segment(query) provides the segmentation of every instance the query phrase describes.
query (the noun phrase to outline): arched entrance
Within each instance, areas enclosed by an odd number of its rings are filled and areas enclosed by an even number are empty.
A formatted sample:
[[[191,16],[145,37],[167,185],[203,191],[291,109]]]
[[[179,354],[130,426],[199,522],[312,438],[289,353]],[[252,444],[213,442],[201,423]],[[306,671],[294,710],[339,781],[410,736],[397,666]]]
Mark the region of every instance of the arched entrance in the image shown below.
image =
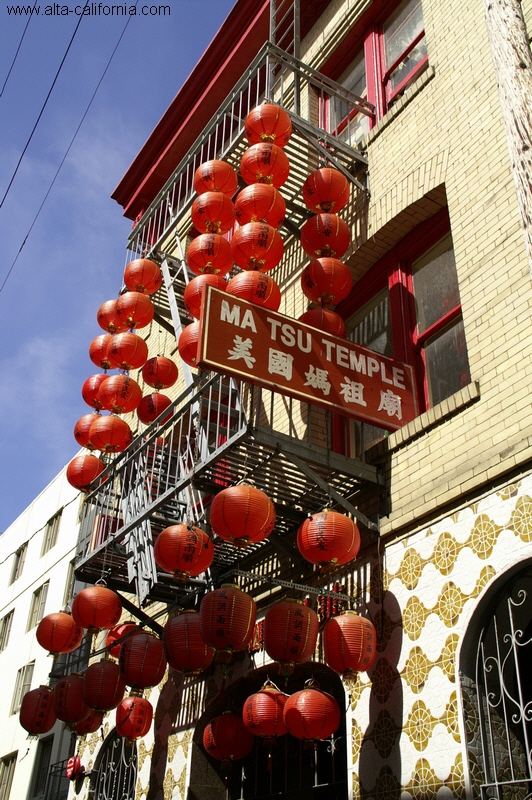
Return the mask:
[[[120,736],[113,730],[105,740],[101,748],[92,771],[90,780],[93,800],[135,800],[137,772],[137,753],[135,743],[128,743],[125,738]]]

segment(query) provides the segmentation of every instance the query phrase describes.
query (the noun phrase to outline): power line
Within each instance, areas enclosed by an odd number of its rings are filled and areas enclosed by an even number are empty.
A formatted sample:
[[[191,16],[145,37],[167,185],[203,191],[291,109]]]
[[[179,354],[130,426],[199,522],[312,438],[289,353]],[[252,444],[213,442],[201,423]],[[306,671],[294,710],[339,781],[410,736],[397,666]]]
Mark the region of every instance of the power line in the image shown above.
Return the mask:
[[[32,11],[29,15],[20,40],[13,59],[8,71],[7,75],[4,81],[2,88],[0,92],[0,98],[3,94],[6,86],[19,53],[22,44],[28,27],[32,17],[36,6],[37,0],[35,0]]]
[[[63,157],[48,188],[42,201],[27,232],[14,260],[9,269],[0,288],[0,293],[2,292],[15,266],[17,261],[51,191],[67,157],[70,151],[100,87],[124,35],[131,19],[131,15],[129,15],[127,20],[93,93],[71,140]],[[135,1],[135,7],[138,3],[138,0]]]

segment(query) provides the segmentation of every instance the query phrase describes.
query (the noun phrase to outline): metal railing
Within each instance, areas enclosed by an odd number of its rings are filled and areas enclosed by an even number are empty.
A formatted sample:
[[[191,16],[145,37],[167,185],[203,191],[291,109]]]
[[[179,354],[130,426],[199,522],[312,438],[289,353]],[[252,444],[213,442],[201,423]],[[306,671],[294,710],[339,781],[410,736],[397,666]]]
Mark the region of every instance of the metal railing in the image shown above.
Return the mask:
[[[68,759],[66,759],[50,765],[43,800],[67,800],[70,787],[70,781],[67,777],[65,772]]]

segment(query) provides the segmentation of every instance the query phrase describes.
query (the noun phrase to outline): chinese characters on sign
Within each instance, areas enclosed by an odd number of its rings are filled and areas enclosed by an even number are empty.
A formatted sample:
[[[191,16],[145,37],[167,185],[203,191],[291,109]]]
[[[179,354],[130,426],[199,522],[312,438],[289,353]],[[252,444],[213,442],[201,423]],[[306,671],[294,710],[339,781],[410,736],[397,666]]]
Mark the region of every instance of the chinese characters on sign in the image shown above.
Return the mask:
[[[327,334],[295,320],[209,287],[203,305],[198,359],[202,367],[229,374],[309,403],[319,405],[388,430],[395,430],[413,419],[417,415],[412,372],[409,366],[341,338]]]

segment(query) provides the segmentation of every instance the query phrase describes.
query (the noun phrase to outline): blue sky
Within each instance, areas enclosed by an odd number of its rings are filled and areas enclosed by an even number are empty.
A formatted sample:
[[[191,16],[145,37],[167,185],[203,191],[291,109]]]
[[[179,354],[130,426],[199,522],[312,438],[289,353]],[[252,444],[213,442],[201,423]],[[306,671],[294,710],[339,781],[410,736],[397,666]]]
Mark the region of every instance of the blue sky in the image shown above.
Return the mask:
[[[4,530],[79,450],[72,433],[77,418],[90,411],[81,398],[81,385],[87,376],[98,371],[88,358],[88,343],[101,332],[95,320],[100,303],[117,296],[123,274],[126,238],[132,224],[109,196],[228,13],[236,0],[171,0],[171,16],[135,16],[130,23],[102,85],[39,218],[0,297],[0,531]],[[30,146],[0,212],[0,285],[12,264],[117,41],[126,18],[85,15]],[[2,198],[78,21],[77,16],[44,16],[33,16],[0,103],[0,194]],[[0,0],[0,90],[16,51],[27,17],[9,15],[7,0]]]

